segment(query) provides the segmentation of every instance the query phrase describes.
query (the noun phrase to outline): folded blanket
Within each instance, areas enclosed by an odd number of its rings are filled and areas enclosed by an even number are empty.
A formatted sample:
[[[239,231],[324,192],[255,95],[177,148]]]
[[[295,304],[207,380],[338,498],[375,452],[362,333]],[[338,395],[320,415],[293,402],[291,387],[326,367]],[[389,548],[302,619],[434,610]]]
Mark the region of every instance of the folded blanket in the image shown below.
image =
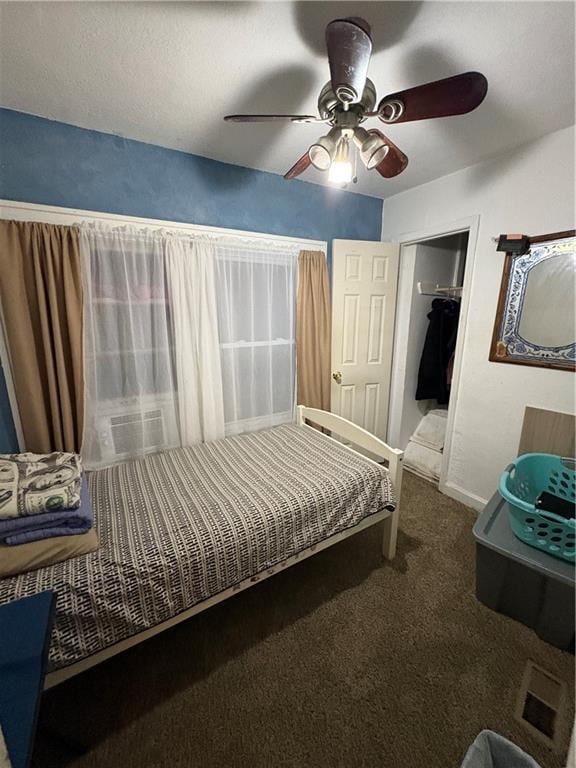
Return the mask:
[[[83,534],[62,536],[34,542],[24,543],[17,546],[9,546],[0,543],[0,579],[5,577],[43,568],[65,560],[87,554],[96,550],[99,544],[96,529],[92,528],[88,532]]]
[[[408,470],[414,472],[427,479],[438,481],[439,479],[442,461],[442,453],[433,450],[415,442],[411,438],[406,448],[403,459],[403,467]]]
[[[80,491],[82,470],[80,457],[72,453],[55,452],[50,454],[0,454],[0,520],[77,508],[80,504]]]
[[[15,545],[50,538],[56,536],[65,536],[86,533],[92,527],[93,518],[87,482],[84,478],[81,489],[81,502],[78,508],[5,519],[0,519],[0,542],[10,545]]]
[[[442,409],[435,409],[428,412],[421,420],[411,438],[411,440],[435,451],[442,451],[444,446],[447,422],[447,411]]]

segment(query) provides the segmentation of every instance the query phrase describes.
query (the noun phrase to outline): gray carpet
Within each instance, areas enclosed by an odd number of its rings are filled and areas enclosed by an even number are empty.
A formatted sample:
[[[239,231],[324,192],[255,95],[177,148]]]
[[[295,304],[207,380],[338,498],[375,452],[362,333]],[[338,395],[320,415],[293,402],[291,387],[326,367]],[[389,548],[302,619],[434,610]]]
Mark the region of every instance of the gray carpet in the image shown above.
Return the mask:
[[[406,473],[398,557],[392,564],[381,560],[379,526],[370,529],[278,575],[45,694],[33,767],[82,768],[299,768],[311,766],[386,768],[458,768],[468,745],[482,728],[491,728],[513,739],[547,768],[561,768],[564,760],[530,736],[512,717],[526,660],[532,660],[573,685],[574,658],[543,643],[531,630],[480,605],[474,595],[473,512],[439,493],[425,482]]]

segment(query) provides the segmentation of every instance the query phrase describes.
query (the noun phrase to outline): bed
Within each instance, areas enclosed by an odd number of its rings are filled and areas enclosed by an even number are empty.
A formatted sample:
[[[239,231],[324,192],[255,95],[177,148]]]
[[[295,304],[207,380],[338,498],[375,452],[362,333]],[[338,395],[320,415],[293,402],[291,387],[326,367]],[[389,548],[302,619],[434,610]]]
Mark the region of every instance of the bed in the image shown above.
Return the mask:
[[[383,554],[390,559],[395,555],[402,452],[391,448],[366,431],[331,413],[299,407],[297,423],[186,448],[180,448],[89,473],[89,488],[101,547],[95,552],[28,573],[0,580],[0,604],[50,589],[58,594],[46,687],[50,687],[179,622],[370,525],[384,521]],[[387,468],[334,438],[334,433],[389,464]],[[310,421],[331,432],[331,436],[309,426]]]

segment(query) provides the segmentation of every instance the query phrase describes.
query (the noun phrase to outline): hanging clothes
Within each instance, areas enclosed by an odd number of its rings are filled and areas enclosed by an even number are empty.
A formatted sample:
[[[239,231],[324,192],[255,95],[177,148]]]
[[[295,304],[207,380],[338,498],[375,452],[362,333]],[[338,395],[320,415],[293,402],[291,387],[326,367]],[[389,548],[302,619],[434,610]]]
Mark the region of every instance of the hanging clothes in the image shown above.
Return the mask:
[[[447,404],[449,400],[449,388],[448,367],[455,348],[457,335],[460,305],[457,301],[439,298],[433,300],[431,311],[428,315],[429,323],[419,368],[416,400],[435,399],[441,404]]]

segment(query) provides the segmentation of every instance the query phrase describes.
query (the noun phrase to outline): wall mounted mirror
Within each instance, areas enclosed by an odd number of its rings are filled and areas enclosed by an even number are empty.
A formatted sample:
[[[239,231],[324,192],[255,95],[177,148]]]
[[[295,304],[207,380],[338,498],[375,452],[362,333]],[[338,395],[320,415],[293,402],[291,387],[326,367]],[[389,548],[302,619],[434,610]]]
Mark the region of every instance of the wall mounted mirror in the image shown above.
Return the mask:
[[[576,232],[574,230],[530,238],[530,251],[523,255],[506,254],[499,299],[490,354],[490,361],[511,363],[576,371],[575,295],[576,281]]]

